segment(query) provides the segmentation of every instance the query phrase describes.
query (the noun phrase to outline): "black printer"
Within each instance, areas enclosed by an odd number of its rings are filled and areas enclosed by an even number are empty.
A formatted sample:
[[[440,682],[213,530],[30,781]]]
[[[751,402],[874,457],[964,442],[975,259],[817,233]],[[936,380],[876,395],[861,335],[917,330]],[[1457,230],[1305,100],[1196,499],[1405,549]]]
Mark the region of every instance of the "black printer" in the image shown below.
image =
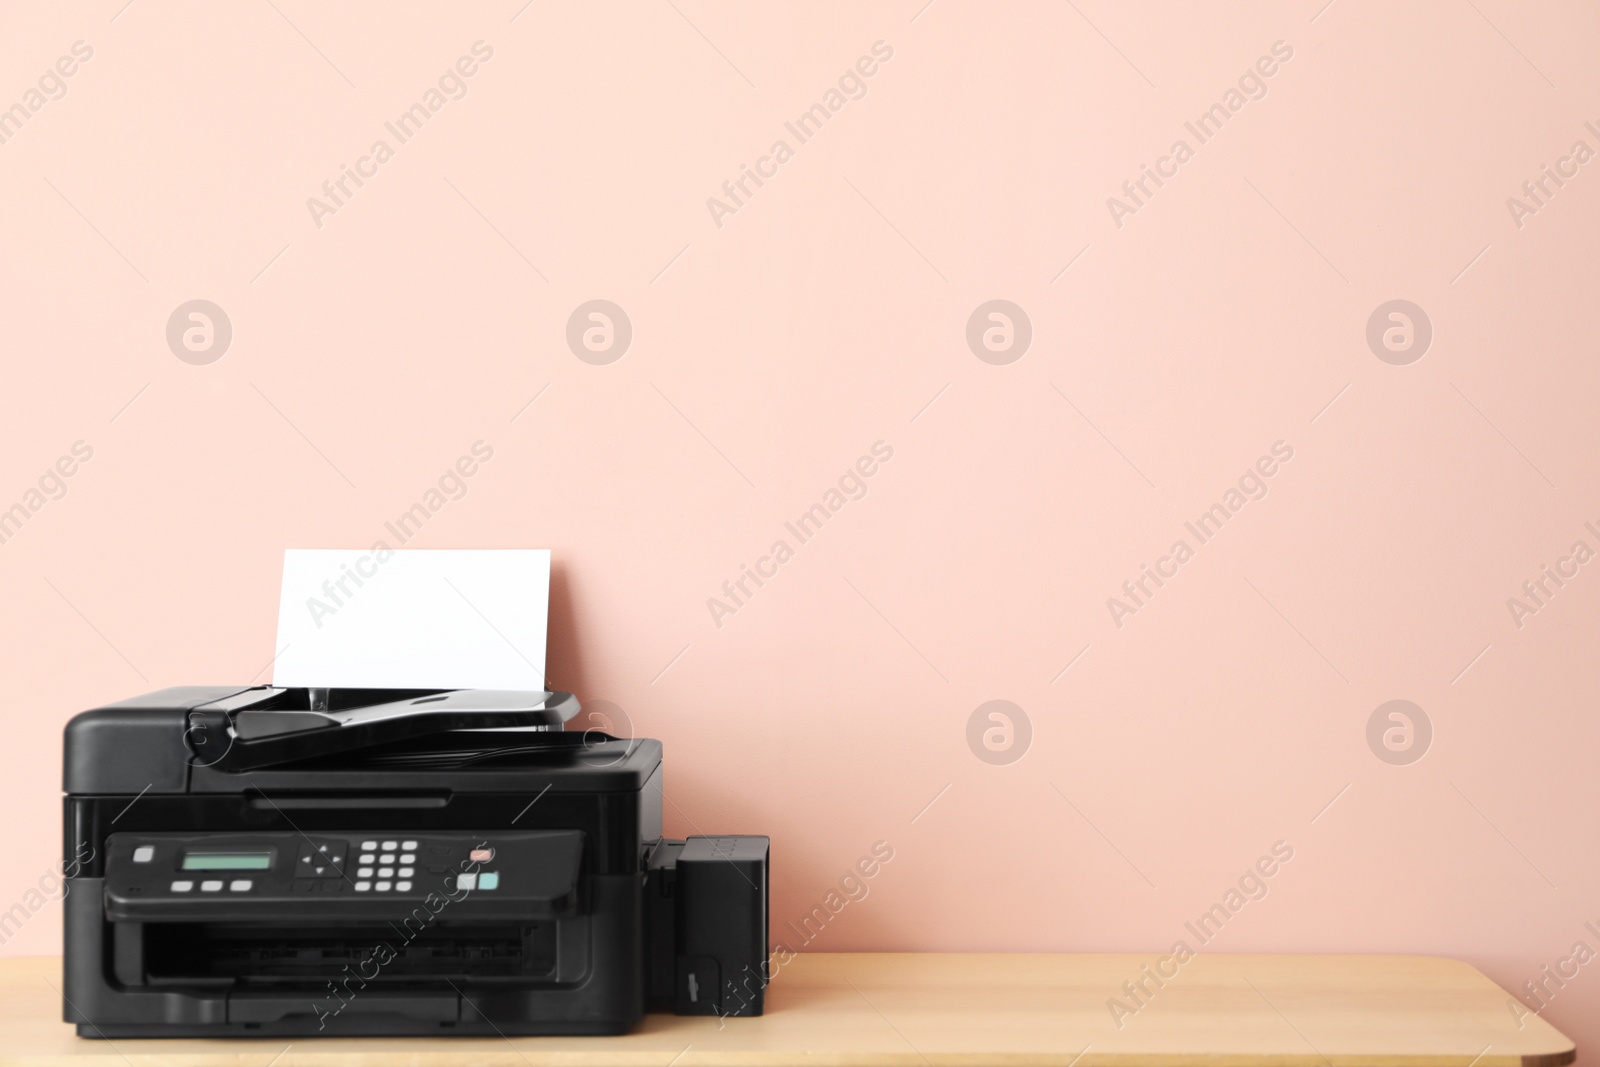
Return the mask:
[[[631,1028],[648,1009],[738,1017],[762,1014],[768,954],[768,838],[761,836],[662,837],[662,744],[562,729],[580,707],[570,693],[508,691],[305,689],[258,686],[173,688],[79,714],[66,727],[64,761],[65,929],[64,1018],[87,1038],[356,1035],[616,1034]]]

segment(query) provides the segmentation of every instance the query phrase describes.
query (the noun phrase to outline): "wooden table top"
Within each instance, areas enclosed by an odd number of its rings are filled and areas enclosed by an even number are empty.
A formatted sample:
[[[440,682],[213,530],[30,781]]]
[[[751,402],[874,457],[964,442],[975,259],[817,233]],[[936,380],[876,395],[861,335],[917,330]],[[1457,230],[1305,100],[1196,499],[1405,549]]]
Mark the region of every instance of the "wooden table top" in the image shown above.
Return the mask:
[[[502,1067],[625,1065],[629,1067],[844,1067],[951,1067],[963,1063],[1001,1067],[1264,1067],[1268,1064],[1296,1067],[1553,1067],[1575,1060],[1573,1043],[1468,964],[1436,957],[1196,955],[1158,988],[1141,968],[1158,964],[1156,955],[834,954],[802,954],[780,969],[769,991],[765,1017],[727,1020],[651,1015],[630,1035],[611,1038],[514,1038],[163,1040],[84,1040],[60,1019],[58,958],[0,959],[0,1064],[130,1067],[226,1064],[232,1067],[428,1067],[469,1064]],[[1142,981],[1151,995],[1129,996],[1122,983]]]

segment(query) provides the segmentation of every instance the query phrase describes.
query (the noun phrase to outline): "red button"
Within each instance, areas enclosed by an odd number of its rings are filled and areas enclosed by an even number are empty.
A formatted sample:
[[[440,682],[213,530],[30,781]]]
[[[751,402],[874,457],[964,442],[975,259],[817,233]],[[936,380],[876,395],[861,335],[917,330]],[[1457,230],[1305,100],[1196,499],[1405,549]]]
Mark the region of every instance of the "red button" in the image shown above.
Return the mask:
[[[494,851],[491,847],[490,849],[474,849],[469,852],[469,860],[475,862],[487,862],[493,859]]]

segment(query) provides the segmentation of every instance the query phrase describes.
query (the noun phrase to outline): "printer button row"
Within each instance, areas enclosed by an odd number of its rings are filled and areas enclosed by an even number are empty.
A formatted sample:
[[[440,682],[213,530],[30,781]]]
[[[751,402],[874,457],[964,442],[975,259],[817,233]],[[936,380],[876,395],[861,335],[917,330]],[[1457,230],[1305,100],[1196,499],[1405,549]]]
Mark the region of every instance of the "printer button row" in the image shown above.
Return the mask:
[[[325,894],[341,892],[345,883],[339,879],[331,879],[312,878],[308,879],[294,879],[291,889],[293,893],[312,893]]]
[[[392,889],[401,892],[409,892],[412,888],[412,882],[404,880],[392,883],[387,880],[381,880],[374,883],[366,880],[354,882],[354,889],[358,892],[366,892],[374,890],[378,892],[388,892]]]

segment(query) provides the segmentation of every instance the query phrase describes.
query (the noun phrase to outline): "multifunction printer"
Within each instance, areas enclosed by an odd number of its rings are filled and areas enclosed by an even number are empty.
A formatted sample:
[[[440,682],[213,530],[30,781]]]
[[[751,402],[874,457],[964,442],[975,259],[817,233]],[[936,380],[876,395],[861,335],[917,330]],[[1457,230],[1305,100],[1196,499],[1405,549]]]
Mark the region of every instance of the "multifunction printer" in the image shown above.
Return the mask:
[[[768,838],[745,835],[662,837],[663,774],[660,742],[563,729],[580,708],[572,694],[522,691],[317,689],[253,686],[172,688],[82,713],[66,726],[64,757],[65,1017],[86,1038],[260,1036],[616,1034],[633,1027],[647,1010],[731,1017],[761,1015],[768,972]]]

